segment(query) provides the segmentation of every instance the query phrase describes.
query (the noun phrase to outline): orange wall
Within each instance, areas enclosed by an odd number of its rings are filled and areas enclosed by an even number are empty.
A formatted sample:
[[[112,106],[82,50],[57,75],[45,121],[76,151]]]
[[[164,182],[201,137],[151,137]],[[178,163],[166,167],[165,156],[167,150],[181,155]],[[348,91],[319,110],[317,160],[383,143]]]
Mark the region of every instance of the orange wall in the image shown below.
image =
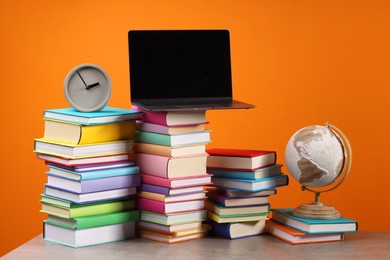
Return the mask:
[[[43,190],[46,166],[33,155],[33,139],[43,135],[42,112],[46,109],[68,106],[63,95],[62,85],[67,72],[76,65],[87,62],[95,63],[106,69],[113,81],[113,94],[109,105],[129,108],[129,78],[127,48],[127,30],[134,29],[228,28],[231,32],[234,92],[237,98],[259,105],[255,110],[208,112],[213,141],[210,147],[227,147],[277,150],[280,163],[284,163],[284,149],[291,135],[303,126],[314,124],[323,124],[328,121],[343,130],[350,140],[354,153],[354,160],[350,176],[343,185],[333,192],[322,195],[322,200],[332,204],[345,216],[358,220],[360,229],[390,231],[388,217],[390,205],[388,191],[390,180],[387,163],[389,158],[390,64],[389,1],[331,1],[327,0],[305,1],[262,1],[258,0],[222,1],[97,1],[2,0],[0,10],[0,83],[3,106],[1,133],[3,137],[1,153],[2,179],[0,186],[2,202],[1,209],[0,256],[40,233],[44,215],[40,213],[39,195]],[[279,189],[279,194],[271,198],[272,207],[292,207],[312,199],[312,194],[301,192],[296,181],[291,179],[291,186]]]

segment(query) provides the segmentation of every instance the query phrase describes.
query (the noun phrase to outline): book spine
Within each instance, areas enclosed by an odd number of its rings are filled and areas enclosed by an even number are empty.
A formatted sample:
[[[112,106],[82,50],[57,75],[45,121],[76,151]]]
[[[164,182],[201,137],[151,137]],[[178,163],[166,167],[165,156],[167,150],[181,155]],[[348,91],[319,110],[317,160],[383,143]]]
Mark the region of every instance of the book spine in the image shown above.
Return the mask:
[[[153,185],[147,184],[146,185],[145,183],[141,185],[140,190],[144,191],[157,193],[165,195],[169,195],[169,188],[160,186]]]
[[[135,141],[141,143],[147,143],[161,145],[167,146],[171,146],[171,136],[162,134],[148,132],[136,131],[135,134]]]
[[[135,202],[133,198],[132,200],[128,200],[115,202],[104,203],[90,206],[80,207],[71,208],[69,209],[70,213],[70,218],[74,218],[79,217],[94,215],[111,213],[129,210],[131,210],[135,208]]]
[[[132,166],[128,167],[123,167],[111,169],[92,171],[88,171],[80,173],[75,172],[75,173],[80,175],[81,180],[87,180],[103,178],[104,178],[127,175],[135,175],[139,174],[140,171],[139,167],[135,166]]]
[[[144,183],[153,185],[160,186],[168,188],[171,188],[171,183],[170,179],[158,177],[146,174],[141,174],[141,182]]]
[[[153,212],[160,213],[164,214],[165,212],[165,203],[164,203],[157,201],[140,197],[138,197],[136,201],[137,207],[137,208],[141,210],[145,210]]]
[[[215,221],[211,221],[212,227],[212,233],[218,236],[223,237],[230,239],[232,238],[230,232],[230,228],[231,224],[229,223],[216,223]]]
[[[139,153],[136,156],[136,162],[137,164],[140,168],[143,174],[144,173],[164,178],[168,178],[168,166],[170,158],[170,157],[159,156],[155,155]]]
[[[135,174],[133,175],[127,175],[107,178],[103,178],[95,179],[91,180],[81,181],[81,193],[85,193],[102,191],[109,190],[124,188],[131,187],[135,187],[140,185],[140,176],[139,174]]]
[[[96,227],[109,225],[118,224],[126,222],[131,222],[138,221],[140,217],[140,214],[138,210],[133,210],[133,211],[105,214],[97,215],[93,215],[86,217],[75,218],[77,224],[76,228],[79,229],[83,229]]]

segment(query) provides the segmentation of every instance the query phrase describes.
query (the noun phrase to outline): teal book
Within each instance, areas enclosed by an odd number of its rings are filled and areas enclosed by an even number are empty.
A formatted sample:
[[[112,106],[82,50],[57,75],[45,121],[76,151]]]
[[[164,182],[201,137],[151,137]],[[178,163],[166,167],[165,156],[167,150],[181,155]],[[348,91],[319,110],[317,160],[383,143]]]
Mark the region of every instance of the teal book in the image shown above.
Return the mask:
[[[309,219],[293,216],[293,209],[289,208],[285,208],[283,209],[271,209],[272,213],[272,220],[292,228],[303,232],[307,234],[315,234],[336,233],[355,232],[358,228],[358,223],[354,220],[349,219],[342,217],[335,219],[330,220],[314,219]]]
[[[280,175],[282,174],[281,170],[282,166],[282,164],[277,164],[271,166],[253,170],[234,170],[218,168],[209,168],[208,167],[207,172],[214,175],[215,177],[226,178],[244,179],[253,180],[269,177]]]
[[[49,119],[62,121],[75,123],[84,125],[105,124],[140,119],[142,115],[142,112],[135,110],[126,109],[111,107],[106,107],[101,110],[93,112],[82,112],[78,111],[73,108],[67,108],[51,109],[45,110],[43,116],[45,119]]]
[[[114,168],[109,169],[97,170],[81,172],[69,170],[69,169],[52,164],[48,164],[49,168],[48,174],[50,174],[73,180],[81,181],[82,180],[89,180],[96,179],[113,177],[139,174],[140,170],[138,166],[134,166]]]
[[[289,179],[287,175],[281,173],[281,175],[253,180],[242,179],[226,178],[212,177],[212,181],[213,185],[219,187],[236,189],[240,190],[256,192],[257,191],[273,189],[277,187],[286,186],[288,185]]]
[[[207,131],[195,132],[181,134],[169,135],[157,133],[141,131],[136,131],[135,136],[135,141],[139,143],[146,143],[167,146],[172,146],[170,147],[189,145],[210,143],[210,130],[205,130]]]
[[[133,211],[118,212],[106,214],[92,215],[91,216],[77,217],[69,219],[58,217],[53,215],[49,215],[47,220],[43,221],[49,224],[58,226],[69,229],[84,229],[97,227],[110,225],[119,224],[127,222],[134,222],[139,220],[140,216],[140,212],[137,210],[131,210]]]

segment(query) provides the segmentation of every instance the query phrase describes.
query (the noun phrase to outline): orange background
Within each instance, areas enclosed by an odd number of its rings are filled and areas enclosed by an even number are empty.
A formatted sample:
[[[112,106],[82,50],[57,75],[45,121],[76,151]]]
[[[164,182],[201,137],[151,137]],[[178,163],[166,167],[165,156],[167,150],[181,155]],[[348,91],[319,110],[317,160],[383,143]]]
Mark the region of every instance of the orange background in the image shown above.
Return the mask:
[[[235,98],[258,105],[257,109],[233,111],[208,111],[213,142],[208,147],[226,147],[277,150],[279,163],[284,163],[284,149],[291,135],[305,125],[324,124],[328,121],[340,128],[349,137],[354,153],[354,160],[350,176],[344,184],[334,191],[323,195],[322,200],[334,205],[344,216],[358,220],[360,230],[373,230],[390,231],[388,190],[390,182],[388,163],[389,159],[390,63],[390,26],[389,19],[390,7],[388,1],[331,1],[327,0],[305,1],[246,1],[128,1],[52,1],[2,0],[0,11],[0,66],[1,71],[0,82],[3,106],[1,132],[1,154],[2,180],[0,186],[2,202],[1,209],[0,256],[41,233],[44,214],[40,213],[39,194],[43,192],[46,167],[33,153],[33,139],[43,136],[42,112],[46,109],[68,106],[63,94],[63,80],[70,69],[81,63],[95,63],[106,69],[113,82],[113,93],[109,105],[130,108],[127,42],[127,31],[131,29],[200,29],[225,28],[230,30],[234,92]],[[298,203],[312,201],[313,194],[300,191],[298,183],[291,178],[290,186],[279,189],[279,195],[270,198],[272,207],[295,207]]]

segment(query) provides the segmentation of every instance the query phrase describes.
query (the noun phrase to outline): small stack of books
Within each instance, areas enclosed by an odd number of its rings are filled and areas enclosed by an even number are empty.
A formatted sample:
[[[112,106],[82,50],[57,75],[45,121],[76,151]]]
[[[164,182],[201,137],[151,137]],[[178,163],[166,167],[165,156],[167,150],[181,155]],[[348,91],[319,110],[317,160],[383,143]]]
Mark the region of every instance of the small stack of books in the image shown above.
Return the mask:
[[[217,188],[208,190],[208,199],[205,206],[208,210],[208,216],[211,221],[214,234],[231,239],[246,237],[261,234],[265,232],[265,221],[270,210],[270,205],[268,200],[268,196],[276,194],[276,187],[279,187],[288,185],[288,176],[283,174],[281,170],[282,165],[276,163],[276,152],[272,151],[249,150],[237,149],[213,148],[215,149],[208,149],[209,157],[207,163],[208,173],[213,174],[212,180],[213,184]]]
[[[210,227],[201,223],[207,218],[207,212],[204,208],[205,195],[204,186],[211,184],[211,175],[207,173],[207,155],[205,147],[210,140],[210,131],[205,130],[204,126],[207,122],[205,116],[205,111],[185,112],[159,112],[143,111],[143,121],[138,121],[134,147],[136,154],[136,164],[140,167],[142,183],[138,192],[137,207],[142,211],[138,225],[140,237],[160,242],[169,243],[180,242],[205,237]]]
[[[272,209],[272,218],[266,222],[266,229],[268,233],[292,245],[301,244],[327,242],[339,241],[344,239],[344,233],[351,232],[356,232],[358,228],[358,225],[356,221],[342,217],[333,220],[311,219],[297,217],[292,214],[293,209],[289,208],[282,209]]]
[[[135,132],[135,120],[142,116],[138,111],[107,107],[97,112],[80,112],[70,108],[46,110],[44,114],[45,125],[43,138],[35,139],[34,149],[39,159],[43,159],[48,166],[47,179],[41,201],[43,212],[48,214],[48,219],[44,221],[44,239],[73,247],[81,247],[127,239],[135,236],[135,223],[139,218],[139,211],[135,210],[135,200],[136,188],[140,183],[139,169],[132,158],[132,144]]]

